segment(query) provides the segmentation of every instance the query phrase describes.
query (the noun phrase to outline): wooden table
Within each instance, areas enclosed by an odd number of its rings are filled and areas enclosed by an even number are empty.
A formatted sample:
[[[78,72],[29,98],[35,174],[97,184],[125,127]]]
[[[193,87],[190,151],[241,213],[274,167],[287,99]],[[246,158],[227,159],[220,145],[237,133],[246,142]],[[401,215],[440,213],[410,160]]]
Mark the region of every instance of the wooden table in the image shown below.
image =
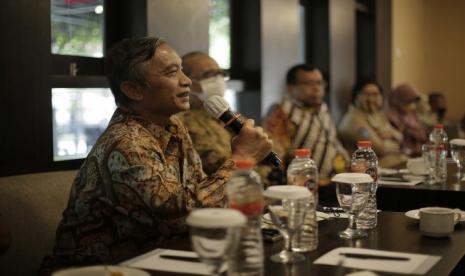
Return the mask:
[[[448,162],[448,170],[447,181],[442,184],[431,184],[422,183],[414,186],[398,185],[378,185],[377,198],[378,209],[385,211],[403,212],[428,206],[437,206],[453,208],[457,208],[465,210],[465,181],[459,182],[456,175],[457,170],[455,163]],[[324,187],[320,187],[320,204],[326,206],[338,206],[334,184]]]
[[[453,208],[457,208],[465,210],[465,181],[459,182],[456,173],[457,171],[455,163],[448,162],[448,173],[446,183],[438,184],[429,184],[423,183],[413,186],[387,186],[379,185],[377,195],[378,208],[382,210],[404,212],[410,210],[428,206],[439,206]]]
[[[368,238],[351,241],[346,241],[338,238],[337,233],[342,230],[347,226],[347,219],[336,219],[319,222],[319,246],[317,250],[306,254],[306,260],[297,264],[287,265],[276,263],[270,260],[271,255],[278,252],[282,249],[282,242],[271,244],[265,244],[265,276],[304,275],[335,275],[337,272],[337,267],[324,265],[314,265],[313,261],[333,249],[339,247],[345,246],[416,253],[435,255],[439,255],[443,257],[426,275],[432,276],[445,275],[449,275],[454,269],[465,254],[465,225],[457,225],[455,230],[450,238],[442,239],[435,239],[422,236],[418,228],[418,221],[407,217],[402,213],[394,212],[381,212],[379,215],[378,227],[370,232]],[[161,247],[182,250],[191,250],[190,243],[188,238],[184,238],[168,243]],[[148,271],[153,275],[174,275],[176,274],[157,271]],[[353,271],[353,269],[344,269],[343,275]],[[376,272],[381,275],[396,275],[396,274]],[[460,264],[458,268],[464,269]]]

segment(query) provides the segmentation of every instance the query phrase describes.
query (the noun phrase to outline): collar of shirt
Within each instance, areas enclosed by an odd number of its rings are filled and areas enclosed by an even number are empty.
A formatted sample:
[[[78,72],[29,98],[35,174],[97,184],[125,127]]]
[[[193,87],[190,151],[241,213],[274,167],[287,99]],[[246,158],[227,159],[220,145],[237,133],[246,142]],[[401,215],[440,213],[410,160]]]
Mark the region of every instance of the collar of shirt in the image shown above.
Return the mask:
[[[168,124],[164,127],[162,127],[153,123],[142,116],[137,114],[131,109],[127,107],[118,107],[110,121],[109,126],[118,123],[131,123],[131,121],[136,122],[149,131],[154,137],[160,141],[161,148],[165,151],[168,145],[172,139],[176,139],[181,140],[181,129],[179,121],[172,116],[170,119]]]

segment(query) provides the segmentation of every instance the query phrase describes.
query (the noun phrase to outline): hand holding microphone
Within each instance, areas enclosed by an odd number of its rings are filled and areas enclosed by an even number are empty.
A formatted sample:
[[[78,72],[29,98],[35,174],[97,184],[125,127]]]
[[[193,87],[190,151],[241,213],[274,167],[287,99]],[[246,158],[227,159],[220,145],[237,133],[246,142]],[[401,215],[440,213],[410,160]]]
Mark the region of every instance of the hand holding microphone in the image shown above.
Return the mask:
[[[264,160],[276,167],[281,168],[281,161],[275,153],[271,151],[272,143],[261,127],[254,127],[254,120],[246,120],[239,114],[233,113],[230,109],[228,104],[221,96],[213,96],[204,101],[204,108],[210,115],[224,123],[226,128],[237,134],[232,141],[232,155],[233,159],[253,159],[257,162]]]

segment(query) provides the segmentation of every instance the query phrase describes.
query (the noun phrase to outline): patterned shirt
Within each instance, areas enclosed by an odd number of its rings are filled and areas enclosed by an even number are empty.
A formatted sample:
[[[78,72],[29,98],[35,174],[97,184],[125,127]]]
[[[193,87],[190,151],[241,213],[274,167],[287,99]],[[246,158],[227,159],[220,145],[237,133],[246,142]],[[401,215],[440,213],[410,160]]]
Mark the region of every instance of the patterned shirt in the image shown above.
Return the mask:
[[[231,156],[231,141],[232,135],[214,118],[203,109],[191,109],[191,110],[181,113],[178,116],[186,127],[193,142],[194,147],[201,157],[203,170],[209,175],[213,173],[224,163],[227,158]]]
[[[72,186],[69,202],[57,231],[53,256],[44,259],[43,269],[75,265],[83,265],[95,263],[109,263],[129,258],[140,252],[141,248],[148,248],[172,236],[186,231],[185,217],[193,208],[220,206],[225,205],[224,185],[229,178],[234,165],[231,159],[226,160],[217,172],[208,177],[203,172],[200,159],[192,144],[186,129],[176,116],[172,116],[168,125],[164,128],[154,124],[140,116],[125,108],[117,108],[108,127],[98,140],[80,170]]]
[[[264,123],[264,127],[273,140],[274,150],[288,163],[292,159],[294,150],[300,148],[307,148],[311,149],[312,158],[316,163],[318,167],[320,177],[324,179],[336,172],[344,171],[348,167],[349,157],[346,151],[337,138],[336,128],[328,111],[327,105],[324,102],[318,110],[303,107],[293,102],[287,96],[281,103],[273,106]]]

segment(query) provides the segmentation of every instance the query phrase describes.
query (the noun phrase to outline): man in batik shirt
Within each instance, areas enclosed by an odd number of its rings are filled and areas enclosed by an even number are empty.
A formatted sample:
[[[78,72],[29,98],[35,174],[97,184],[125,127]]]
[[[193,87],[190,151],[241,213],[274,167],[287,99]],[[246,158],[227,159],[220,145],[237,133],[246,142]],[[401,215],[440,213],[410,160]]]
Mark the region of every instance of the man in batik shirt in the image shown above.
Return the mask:
[[[200,158],[194,149],[186,129],[174,114],[189,109],[190,79],[182,72],[181,59],[173,48],[157,38],[124,39],[110,50],[106,57],[107,76],[118,106],[107,128],[97,141],[80,170],[72,186],[69,201],[57,230],[53,255],[45,259],[42,266],[43,275],[59,267],[117,262],[131,257],[175,235],[186,232],[185,218],[191,209],[224,205],[224,185],[230,176],[236,159],[248,159],[259,161],[270,152],[271,142],[260,128],[254,128],[252,121],[247,121],[240,134],[232,140],[232,155],[208,178],[202,170]]]
[[[231,134],[214,118],[205,111],[203,107],[203,101],[212,96],[217,95],[223,97],[225,90],[225,75],[214,59],[202,52],[191,52],[182,57],[183,72],[192,80],[190,102],[190,109],[177,115],[186,127],[193,142],[194,147],[201,157],[204,172],[209,175],[215,172],[231,155]]]
[[[327,183],[329,178],[333,174],[346,170],[349,164],[349,156],[337,138],[337,132],[327,106],[323,101],[325,84],[321,72],[316,68],[312,66],[301,64],[290,68],[286,76],[287,94],[280,103],[272,106],[264,122],[264,127],[274,142],[274,149],[288,165],[293,156],[294,150],[300,148],[310,148],[312,153],[312,158],[316,163],[318,167],[320,179],[322,183]]]

